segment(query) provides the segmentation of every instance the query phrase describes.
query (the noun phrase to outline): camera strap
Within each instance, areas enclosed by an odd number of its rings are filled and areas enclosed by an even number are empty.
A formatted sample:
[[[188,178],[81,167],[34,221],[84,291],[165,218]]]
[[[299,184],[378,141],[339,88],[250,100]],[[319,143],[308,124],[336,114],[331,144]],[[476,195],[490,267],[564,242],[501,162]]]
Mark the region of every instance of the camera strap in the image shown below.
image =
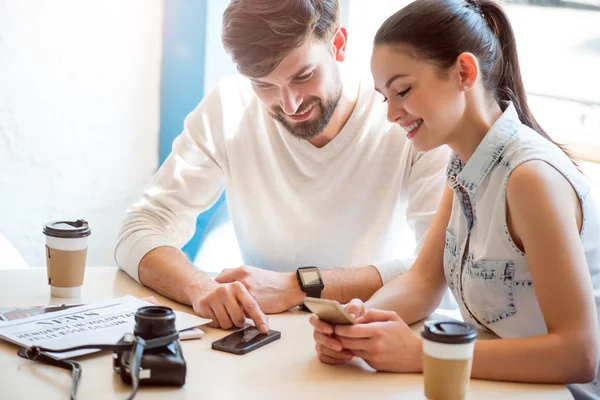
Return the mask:
[[[61,353],[86,349],[113,350],[124,350],[131,349],[131,355],[129,361],[130,374],[132,381],[132,392],[127,400],[132,400],[138,391],[140,379],[139,375],[141,367],[141,362],[144,350],[157,348],[165,346],[179,339],[178,331],[172,334],[152,339],[146,340],[138,336],[132,336],[135,338],[131,342],[122,344],[98,344],[84,345],[63,349],[51,349],[37,346],[33,346],[19,349],[17,354],[21,357],[32,361],[36,361],[40,362],[72,371],[72,381],[70,397],[71,400],[76,400],[76,394],[82,372],[80,364],[72,360],[62,360],[45,353]]]

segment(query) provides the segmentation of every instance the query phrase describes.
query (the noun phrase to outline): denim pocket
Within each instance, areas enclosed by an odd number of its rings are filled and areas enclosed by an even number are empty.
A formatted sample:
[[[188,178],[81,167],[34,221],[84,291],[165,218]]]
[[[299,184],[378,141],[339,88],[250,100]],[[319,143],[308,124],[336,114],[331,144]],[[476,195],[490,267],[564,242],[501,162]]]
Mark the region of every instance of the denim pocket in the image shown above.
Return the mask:
[[[457,239],[448,229],[446,232],[445,245],[443,259],[443,264],[447,282],[450,289],[453,290],[455,285],[454,284],[454,273],[457,266],[458,254],[458,250]]]
[[[463,286],[464,300],[471,311],[480,319],[486,323],[491,324],[510,316],[514,315],[516,311],[514,297],[514,263],[511,261],[472,261],[468,263],[464,276]]]

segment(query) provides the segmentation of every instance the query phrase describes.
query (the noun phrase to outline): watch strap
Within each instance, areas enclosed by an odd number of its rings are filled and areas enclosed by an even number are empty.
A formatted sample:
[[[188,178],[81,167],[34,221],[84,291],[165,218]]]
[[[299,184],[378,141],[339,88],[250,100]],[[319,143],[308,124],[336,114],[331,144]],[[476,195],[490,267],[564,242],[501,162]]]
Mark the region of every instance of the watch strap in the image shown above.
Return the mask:
[[[300,270],[306,267],[302,267],[297,269],[297,276],[298,282],[302,290],[306,293],[306,297],[321,298],[321,294],[324,287],[323,286],[311,287],[303,287],[302,280],[300,276]],[[310,311],[302,302],[299,307],[302,311],[310,312]]]
[[[306,293],[307,297],[320,298],[323,288],[321,287],[309,287],[307,288],[306,289]]]
[[[318,287],[314,287],[312,288],[307,288],[306,293],[306,297],[321,298],[322,288]],[[300,304],[300,309],[307,312],[311,312],[304,304]]]

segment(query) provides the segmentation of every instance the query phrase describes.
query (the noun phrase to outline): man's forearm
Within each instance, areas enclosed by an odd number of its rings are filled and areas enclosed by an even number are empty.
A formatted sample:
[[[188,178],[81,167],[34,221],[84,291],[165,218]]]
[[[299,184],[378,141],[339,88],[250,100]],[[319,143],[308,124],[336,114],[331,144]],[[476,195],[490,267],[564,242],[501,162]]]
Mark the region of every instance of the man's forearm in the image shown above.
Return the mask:
[[[151,288],[160,294],[171,299],[184,304],[191,305],[194,297],[208,287],[216,285],[214,281],[204,273],[191,264],[183,252],[176,248],[164,246],[154,249],[145,255],[142,259],[139,266],[139,277],[142,284]]]
[[[349,269],[331,270],[322,271],[322,275],[325,287],[321,297],[336,300],[343,304],[348,302],[354,298],[358,298],[364,301],[368,299],[379,289],[383,286],[381,277],[377,269],[373,266],[362,267]]]

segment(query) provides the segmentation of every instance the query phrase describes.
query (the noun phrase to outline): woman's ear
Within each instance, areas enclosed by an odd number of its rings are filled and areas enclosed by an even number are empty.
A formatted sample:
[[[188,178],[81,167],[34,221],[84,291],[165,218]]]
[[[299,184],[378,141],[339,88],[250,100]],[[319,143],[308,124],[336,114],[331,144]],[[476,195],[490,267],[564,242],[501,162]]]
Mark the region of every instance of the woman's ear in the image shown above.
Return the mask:
[[[339,27],[336,31],[333,38],[333,50],[336,61],[341,62],[345,60],[345,54],[347,42],[347,31],[345,27]]]
[[[471,90],[477,80],[479,73],[479,67],[477,58],[471,53],[464,52],[460,54],[457,59],[458,81],[461,88],[465,91]]]

